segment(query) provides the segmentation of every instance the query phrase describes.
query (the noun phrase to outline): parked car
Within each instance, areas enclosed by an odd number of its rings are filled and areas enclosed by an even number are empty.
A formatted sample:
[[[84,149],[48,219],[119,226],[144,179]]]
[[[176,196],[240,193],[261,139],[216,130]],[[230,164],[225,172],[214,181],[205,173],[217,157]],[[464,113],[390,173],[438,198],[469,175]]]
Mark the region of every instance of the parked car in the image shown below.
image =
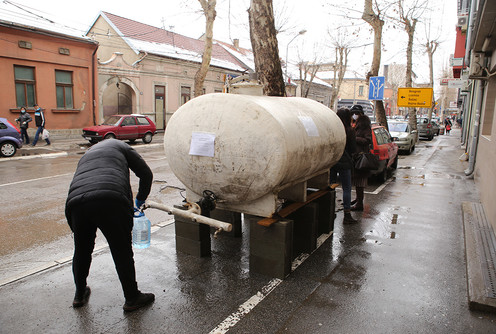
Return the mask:
[[[156,133],[156,125],[146,116],[138,114],[130,114],[128,115],[114,115],[107,117],[101,125],[83,128],[83,137],[93,143],[106,139],[113,138],[133,142],[138,139],[142,139],[143,142],[147,144],[151,142],[154,134]]]
[[[424,137],[428,139],[428,140],[432,140],[434,136],[440,132],[439,126],[436,127],[436,124],[431,121],[426,117],[421,117],[417,119],[417,128],[419,137]]]
[[[387,129],[384,126],[374,125],[372,127],[372,135],[373,147],[370,152],[378,156],[379,160],[379,169],[371,171],[371,175],[377,176],[380,181],[385,182],[388,177],[389,171],[397,168],[398,160],[398,145],[393,141],[391,136]]]
[[[417,130],[412,130],[407,122],[403,121],[389,121],[388,126],[391,137],[392,136],[393,140],[398,146],[398,150],[411,154],[415,148],[416,136]]]
[[[433,133],[437,136],[439,136],[441,132],[441,127],[438,121],[434,120],[431,120],[432,125],[433,129]],[[443,132],[444,134],[444,130],[443,128]]]
[[[9,121],[5,118],[0,117],[0,156],[6,157],[10,157],[14,156],[17,150],[22,147],[22,138],[21,140],[20,130]]]

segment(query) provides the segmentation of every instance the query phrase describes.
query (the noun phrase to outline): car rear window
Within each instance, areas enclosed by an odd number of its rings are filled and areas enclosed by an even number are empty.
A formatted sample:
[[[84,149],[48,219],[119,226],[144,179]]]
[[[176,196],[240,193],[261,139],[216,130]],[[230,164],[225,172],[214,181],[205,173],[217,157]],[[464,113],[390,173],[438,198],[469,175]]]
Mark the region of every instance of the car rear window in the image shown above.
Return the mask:
[[[407,124],[405,123],[389,123],[388,126],[390,131],[403,132],[407,131]]]
[[[377,144],[380,145],[386,144],[390,142],[391,142],[390,136],[384,128],[376,128],[378,129],[374,129],[375,137],[376,135]]]
[[[137,117],[138,124],[141,125],[148,125],[150,124],[148,120],[144,117]]]
[[[7,129],[7,125],[2,122],[0,122],[0,129]]]

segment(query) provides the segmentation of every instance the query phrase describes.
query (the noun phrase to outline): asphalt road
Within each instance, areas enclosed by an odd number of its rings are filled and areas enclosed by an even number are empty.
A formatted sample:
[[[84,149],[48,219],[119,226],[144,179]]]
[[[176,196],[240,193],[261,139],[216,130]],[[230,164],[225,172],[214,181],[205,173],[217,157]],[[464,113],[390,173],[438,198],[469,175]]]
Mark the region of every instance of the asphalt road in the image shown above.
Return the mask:
[[[421,141],[413,155],[400,157],[398,169],[385,184],[371,183],[366,191],[366,206],[363,213],[353,213],[361,222],[356,225],[341,225],[342,212],[338,211],[333,233],[321,239],[322,244],[315,252],[301,256],[290,276],[281,280],[249,272],[249,232],[245,222],[241,239],[224,235],[212,240],[212,257],[198,258],[176,252],[173,225],[163,212],[150,210],[149,215],[154,225],[151,248],[134,251],[140,290],[155,293],[157,301],[150,307],[128,315],[122,312],[123,297],[110,254],[103,240],[94,255],[89,281],[93,292],[88,306],[75,310],[71,305],[74,290],[70,263],[71,235],[60,236],[57,240],[0,256],[0,267],[4,279],[0,287],[0,333],[40,332],[49,333],[249,333],[496,333],[496,315],[468,310],[461,208],[462,201],[479,201],[474,181],[464,176],[465,162],[460,161],[459,132],[455,129],[450,136],[440,136],[431,141]],[[0,174],[9,173],[9,181],[3,178],[0,187],[0,199],[46,205],[38,219],[45,219],[45,215],[55,215],[57,224],[63,224],[59,214],[74,166],[77,153],[71,153],[47,167],[40,158],[31,159],[31,172],[40,171],[37,178],[53,176],[50,171],[57,170],[59,177],[22,183],[25,190],[17,190],[22,184],[5,185],[20,181],[15,171],[23,168],[18,161],[0,162]],[[138,148],[156,174],[150,199],[165,202],[180,202],[179,190],[164,185],[181,186],[169,170],[160,147]],[[22,252],[33,252],[27,269],[33,269],[38,255],[40,266],[28,276],[19,275],[15,281],[7,282],[5,273],[22,265],[24,259],[12,260]],[[1,226],[15,216],[18,224],[29,224],[33,218],[20,222],[22,214],[13,214],[3,206]]]

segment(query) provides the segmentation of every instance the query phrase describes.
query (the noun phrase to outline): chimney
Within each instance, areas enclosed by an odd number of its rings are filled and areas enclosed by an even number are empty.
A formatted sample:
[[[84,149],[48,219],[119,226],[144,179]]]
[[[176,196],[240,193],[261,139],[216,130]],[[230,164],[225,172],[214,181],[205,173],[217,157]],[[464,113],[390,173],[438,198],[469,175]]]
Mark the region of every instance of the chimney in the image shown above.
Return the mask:
[[[233,44],[236,49],[239,49],[239,39],[233,39]]]

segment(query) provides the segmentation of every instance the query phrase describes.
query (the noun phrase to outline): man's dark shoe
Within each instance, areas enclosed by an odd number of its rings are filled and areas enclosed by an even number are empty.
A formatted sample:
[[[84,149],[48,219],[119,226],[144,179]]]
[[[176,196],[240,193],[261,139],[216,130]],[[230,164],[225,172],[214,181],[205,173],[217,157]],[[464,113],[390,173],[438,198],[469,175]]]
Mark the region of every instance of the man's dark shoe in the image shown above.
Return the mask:
[[[83,306],[88,302],[91,291],[90,287],[87,286],[83,292],[81,293],[80,294],[77,290],[73,301],[73,306],[74,308],[78,308]]]
[[[358,221],[352,217],[350,213],[345,213],[344,216],[343,220],[343,224],[354,224],[358,223]]]
[[[155,299],[155,297],[153,293],[143,293],[139,292],[138,296],[133,300],[129,301],[127,299],[123,307],[124,311],[129,312],[134,311],[140,308],[149,304],[153,303]]]

